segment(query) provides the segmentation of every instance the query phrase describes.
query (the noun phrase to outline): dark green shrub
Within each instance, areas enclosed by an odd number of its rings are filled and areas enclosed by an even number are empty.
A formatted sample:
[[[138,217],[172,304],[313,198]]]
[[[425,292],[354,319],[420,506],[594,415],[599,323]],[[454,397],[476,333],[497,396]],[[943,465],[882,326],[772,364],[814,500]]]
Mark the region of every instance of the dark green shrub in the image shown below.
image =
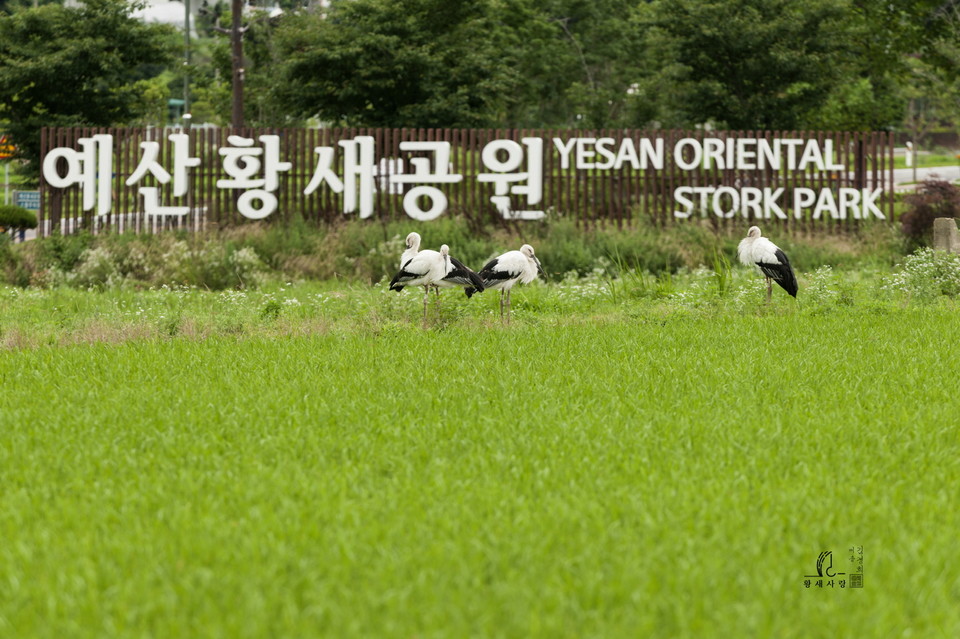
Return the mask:
[[[94,242],[94,235],[82,230],[79,234],[63,235],[56,233],[48,237],[39,240],[39,266],[47,268],[56,268],[64,272],[71,271],[77,266],[83,254]]]
[[[249,246],[253,248],[262,261],[271,268],[282,270],[285,260],[294,256],[310,255],[319,250],[319,241],[323,236],[323,232],[310,226],[300,215],[294,215],[290,220],[280,223],[268,223],[264,222],[249,224],[224,232],[224,236],[229,244],[239,247]]]
[[[4,204],[0,206],[0,228],[18,230],[25,229],[33,229],[37,227],[37,216],[33,211],[17,206]]]
[[[901,227],[910,244],[910,249],[931,245],[933,223],[936,218],[960,218],[960,188],[946,181],[930,179],[920,183],[915,193],[905,197],[905,202],[909,208],[901,217]]]
[[[591,246],[590,239],[595,236],[595,232],[588,232],[577,228],[573,220],[562,219],[542,224],[540,229],[534,229],[540,233],[531,233],[531,237],[525,241],[533,245],[537,255],[543,265],[546,272],[553,276],[561,277],[569,272],[574,271],[581,275],[588,273],[597,265],[597,258],[601,256],[595,245]],[[521,242],[514,242],[515,245],[505,246],[497,252],[520,249]]]

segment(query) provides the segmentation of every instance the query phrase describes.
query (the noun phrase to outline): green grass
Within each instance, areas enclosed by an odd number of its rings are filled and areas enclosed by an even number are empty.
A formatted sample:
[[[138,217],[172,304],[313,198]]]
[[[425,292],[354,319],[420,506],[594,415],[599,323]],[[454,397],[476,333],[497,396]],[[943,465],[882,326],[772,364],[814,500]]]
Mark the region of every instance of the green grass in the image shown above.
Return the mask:
[[[779,292],[767,307],[758,280],[737,267],[720,297],[713,272],[573,280],[516,289],[512,326],[500,326],[489,292],[469,301],[449,291],[426,331],[420,326],[421,294],[368,287],[304,283],[260,292],[1,290],[0,417],[0,637],[714,637],[957,636],[960,631],[960,570],[955,557],[960,401],[955,390],[960,352],[960,315],[952,298],[918,299],[893,293],[881,274],[802,274],[799,305]],[[803,587],[821,551],[833,550],[835,570],[846,571],[848,547],[864,546],[865,589]]]
[[[921,152],[914,155],[914,165],[921,168],[947,166],[956,166],[960,161],[955,154],[945,153],[929,153]],[[898,169],[909,168],[906,163],[906,158],[902,155],[897,155],[894,159],[894,168]]]

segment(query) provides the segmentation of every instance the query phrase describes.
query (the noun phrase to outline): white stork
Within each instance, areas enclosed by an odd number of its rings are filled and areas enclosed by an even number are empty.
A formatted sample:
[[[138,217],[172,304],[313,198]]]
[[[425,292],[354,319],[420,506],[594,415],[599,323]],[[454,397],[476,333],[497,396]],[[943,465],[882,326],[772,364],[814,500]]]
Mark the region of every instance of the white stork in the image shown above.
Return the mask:
[[[772,280],[777,282],[787,293],[796,298],[798,287],[796,276],[785,253],[767,238],[761,236],[761,230],[756,226],[751,226],[748,231],[747,237],[740,242],[737,250],[740,261],[744,264],[750,266],[756,266],[766,278],[767,288],[767,303],[771,302],[772,290]]]
[[[436,287],[439,292],[439,286],[470,286],[482,291],[484,287],[483,282],[477,274],[449,255],[449,247],[444,243],[439,252],[431,250],[417,251],[403,263],[399,271],[390,282],[390,290],[402,291],[405,286],[423,286],[425,291],[424,302],[424,322],[426,322],[430,287]],[[419,235],[412,233],[408,238],[408,248],[404,255],[419,247]],[[410,236],[416,236],[413,243]]]
[[[509,324],[510,308],[510,289],[518,282],[526,284],[535,280],[539,271],[546,279],[546,274],[535,254],[532,246],[525,244],[518,250],[509,251],[489,261],[478,273],[485,288],[501,290],[500,309],[501,321],[504,317],[504,308],[507,308],[506,321]],[[464,290],[469,297],[476,291],[469,287]]]
[[[475,292],[482,292],[485,287],[483,280],[477,274],[451,255],[450,257],[447,245],[441,246],[441,253],[449,260],[446,269],[446,274],[437,282],[434,285],[437,297],[439,300],[439,289],[451,287],[464,287],[468,298]]]
[[[421,238],[419,234],[415,232],[410,232],[405,240],[406,248],[401,255],[400,266],[401,268],[415,256],[417,255],[421,241]]]

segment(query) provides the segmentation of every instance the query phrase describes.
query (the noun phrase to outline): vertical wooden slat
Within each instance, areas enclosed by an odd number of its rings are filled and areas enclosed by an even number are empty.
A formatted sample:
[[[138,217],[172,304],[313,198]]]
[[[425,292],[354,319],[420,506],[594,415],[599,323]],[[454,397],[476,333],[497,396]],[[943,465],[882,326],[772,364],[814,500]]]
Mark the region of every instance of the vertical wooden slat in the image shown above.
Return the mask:
[[[70,223],[69,221],[75,214],[75,209],[78,203],[76,196],[77,192],[77,186],[72,186],[64,191],[64,196],[62,199],[63,205],[56,221],[58,229],[57,232],[63,234],[69,232],[67,228]],[[76,149],[77,145],[76,138],[78,129],[72,129],[58,128],[57,140],[57,147],[67,146]]]
[[[582,225],[585,209],[581,199],[581,186],[582,172],[577,165],[575,148],[571,153],[570,159],[569,174],[572,183],[571,204],[572,204],[571,211],[575,216],[575,220],[578,226]],[[569,133],[568,142],[570,137],[579,137],[580,133],[579,131]]]
[[[662,216],[661,212],[666,206],[663,202],[665,189],[666,189],[665,181],[673,159],[674,152],[672,135],[668,131],[664,133],[658,132],[656,134],[664,139],[664,161],[662,169],[651,172],[649,179],[652,191],[654,195],[650,212],[651,216],[650,222],[658,226]]]
[[[116,214],[115,219],[115,228],[117,232],[131,233],[131,211],[133,210],[131,202],[131,193],[135,191],[132,186],[127,185],[126,182],[135,169],[135,165],[132,165],[130,148],[131,142],[135,129],[131,128],[117,129],[114,140],[116,154],[114,160],[116,164],[116,173],[114,189],[116,196],[114,204]]]
[[[633,196],[634,193],[633,182],[635,170],[629,162],[623,162],[618,170],[620,186],[619,193],[620,201],[620,212],[618,229],[622,230],[624,227],[628,227],[632,218]],[[619,131],[614,151],[615,155],[619,153],[619,149],[623,144],[624,139],[628,138],[628,132],[624,131]]]
[[[639,187],[642,194],[643,208],[643,214],[647,222],[652,221],[653,203],[655,201],[654,186],[652,178],[653,173],[656,169],[647,165],[645,169],[641,161],[641,174],[639,177],[641,181]],[[653,138],[649,130],[643,130],[636,141],[639,149],[642,138]]]
[[[291,194],[292,188],[295,181],[293,172],[296,168],[293,160],[295,152],[295,147],[291,138],[291,129],[283,127],[277,130],[280,137],[280,162],[286,161],[291,163],[291,168],[280,173],[278,188],[278,210],[270,217],[280,220],[287,229],[291,221],[291,205],[293,201]]]
[[[225,140],[228,129],[218,128],[208,130],[209,136],[206,141],[206,163],[209,168],[209,187],[211,231],[218,231],[226,225],[226,210],[224,203],[222,191],[216,187],[216,182],[220,176],[220,162],[216,148],[220,146],[221,140]]]
[[[37,237],[46,237],[45,225],[48,213],[47,194],[47,186],[41,169],[39,180],[40,204],[38,212],[38,216]],[[49,149],[48,142],[48,127],[42,127],[40,133],[40,144],[41,156],[45,156]]]
[[[819,169],[814,163],[810,166],[812,181],[812,185],[814,189],[819,195],[825,188],[824,177],[824,172]],[[811,131],[809,139],[815,141],[819,148],[823,149],[824,131]],[[829,213],[822,220],[824,228],[831,229],[836,222]]]
[[[564,169],[560,165],[559,158],[557,163],[558,197],[558,210],[567,216],[576,211],[572,203],[572,186],[571,177],[573,170],[572,165]],[[563,144],[567,143],[570,136],[568,130],[558,130],[554,132],[557,138],[561,139]]]
[[[70,188],[57,190],[60,194],[60,206],[57,212],[56,218],[53,222],[57,233],[63,233],[64,221],[69,217],[73,204],[73,187]],[[65,128],[57,127],[55,134],[55,147],[62,147],[67,146],[74,147],[73,140],[67,140],[67,134]]]
[[[127,129],[112,128],[111,133],[113,137],[115,154],[113,159],[115,175],[113,179],[112,189],[113,197],[111,212],[111,226],[113,231],[121,233],[126,231],[125,216],[127,208],[125,189],[125,183],[128,176],[128,165],[125,153],[127,144]]]
[[[391,131],[391,151],[392,157],[396,158],[397,162],[393,170],[399,172],[409,170],[405,165],[401,168],[400,161],[404,158],[400,148],[401,141],[404,141],[406,133],[404,129],[396,128]],[[390,208],[392,215],[398,216],[405,215],[403,202],[406,190],[405,186],[401,184],[400,186],[405,188],[398,189],[399,192],[390,196]]]
[[[378,128],[373,132],[374,142],[374,163],[376,174],[375,185],[374,208],[374,216],[385,224],[387,220],[392,218],[392,212],[386,210],[386,198],[385,191],[389,190],[388,181],[388,154],[384,146],[384,137],[385,133],[383,128]]]
[[[795,234],[801,227],[801,220],[794,216],[793,203],[794,202],[796,189],[802,187],[802,181],[800,175],[795,169],[791,169],[789,163],[789,159],[784,151],[782,161],[783,165],[784,177],[789,186],[785,195],[789,208],[787,212],[790,226],[788,231]],[[789,139],[801,139],[801,132],[798,130],[791,130],[788,134]]]
[[[202,129],[194,132],[195,137],[194,144],[197,155],[202,160],[198,167],[200,183],[197,188],[200,194],[200,201],[195,203],[199,210],[197,214],[203,217],[201,227],[205,230],[212,229],[216,218],[216,212],[212,189],[212,168],[210,164],[209,142],[208,141],[212,134],[211,129]]]
[[[673,195],[675,187],[676,174],[678,170],[674,159],[677,155],[676,146],[678,141],[683,137],[682,132],[672,128],[668,133],[668,137],[669,141],[668,146],[671,150],[671,155],[670,160],[663,175],[662,185],[663,197],[661,209],[658,216],[658,226],[663,227],[669,219],[673,201]]]
[[[125,207],[124,211],[125,215],[124,222],[125,227],[135,233],[141,232],[139,216],[135,213],[140,209],[137,197],[138,193],[135,185],[124,185],[122,190]],[[132,174],[136,167],[135,159],[143,133],[143,129],[133,129],[130,133],[123,147],[123,162],[128,172]]]
[[[296,150],[294,171],[296,171],[296,213],[304,224],[310,224],[312,219],[309,202],[310,198],[304,191],[313,172],[312,154],[309,144],[310,129],[302,128],[297,131],[296,138]]]
[[[58,189],[59,198],[59,206],[55,212],[55,219],[51,220],[52,229],[56,229],[56,233],[63,233],[64,220],[68,217],[69,213],[72,209],[72,188],[67,189]],[[54,132],[54,147],[74,146],[72,140],[67,140],[65,128],[57,127]]]
[[[701,184],[712,188],[733,186],[735,178],[735,169],[726,162],[726,154],[724,151],[722,161],[712,161],[708,170],[695,170],[695,175],[702,175],[710,184]],[[683,137],[691,137],[699,140],[700,146],[704,145],[707,137],[715,138],[725,145],[728,141],[737,137],[737,133],[733,131],[726,131],[720,132],[699,130],[697,131],[685,131],[679,134]],[[731,225],[730,220],[715,214],[712,204],[715,199],[711,196],[705,199],[705,210],[697,212],[704,215],[710,221],[710,225],[716,229],[728,229]],[[695,206],[700,206],[700,196],[694,198]],[[680,172],[681,178],[684,173]],[[671,192],[670,198],[674,197]]]
[[[437,167],[438,172],[439,170],[451,175],[456,173],[458,148],[455,129],[443,128],[438,135],[438,140],[444,142],[449,145],[450,154],[449,161],[450,166],[442,167]],[[453,183],[435,185],[447,196],[448,203],[445,215],[449,216],[455,214],[458,210],[458,185]]]
[[[331,224],[338,218],[333,215],[333,202],[331,190],[328,185],[321,185],[316,192],[318,200],[318,205],[323,217],[325,223]],[[333,129],[325,128],[316,131],[317,135],[317,139],[314,146],[319,147],[331,147],[338,151],[335,140],[336,132],[340,129]],[[334,161],[333,167],[335,171],[340,159]],[[313,161],[317,162],[319,156],[314,155]],[[335,157],[339,158],[341,154],[337,153]]]
[[[594,166],[593,173],[593,180],[594,192],[593,196],[594,228],[601,228],[609,221],[610,213],[608,209],[606,196],[608,184],[608,179],[609,175],[607,171],[602,171],[596,168],[597,164],[601,161],[600,157],[596,152],[596,142],[594,142],[593,149],[594,153],[593,162]],[[597,141],[606,136],[605,132],[602,128],[592,132],[592,137]]]
[[[303,193],[312,178],[317,166],[317,156],[314,149],[318,144],[317,135],[319,130],[315,127],[304,130],[302,138],[303,142],[302,155],[303,160],[302,181],[298,197],[302,199],[302,213],[306,221],[315,226],[320,226],[322,218],[319,196],[316,192],[308,195]]]
[[[589,170],[590,176],[587,203],[591,223],[589,228],[596,228],[601,218],[603,204],[602,195],[602,184],[600,178],[599,171],[595,168],[597,159],[595,152],[595,142],[594,144],[593,168]],[[587,135],[595,140],[600,137],[600,132],[596,130],[592,130]]]
[[[483,184],[478,184],[478,198],[483,214],[482,218],[484,221],[492,219],[498,225],[502,224],[500,217],[492,206],[489,197],[491,191],[487,182]],[[478,172],[484,173],[487,169],[482,160],[482,152],[484,147],[496,137],[496,132],[492,129],[482,129],[480,137],[478,151]]]
[[[888,163],[889,171],[887,184],[889,205],[888,222],[895,223],[895,182],[894,153],[895,139],[894,134],[891,132],[887,134]]]
[[[557,156],[554,152],[554,147],[553,143],[554,131],[547,129],[541,129],[538,134],[544,138],[545,155],[544,162],[544,194],[543,209],[548,216],[557,214],[561,210],[559,204],[558,188],[559,182],[558,175]]]
[[[469,221],[470,213],[467,203],[467,185],[469,179],[466,174],[467,170],[468,153],[467,149],[468,139],[468,129],[454,129],[452,133],[451,147],[452,151],[451,160],[453,164],[453,169],[452,173],[462,175],[461,182],[452,185],[451,193],[455,194],[455,198],[451,196],[451,213],[464,216]]]
[[[163,131],[162,140],[162,147],[161,164],[167,166],[172,170],[173,159],[172,143],[167,135]],[[169,229],[182,230],[184,218],[165,216],[160,217],[164,230]],[[160,202],[161,206],[168,205],[175,205],[172,192],[172,179],[171,182],[164,186],[161,190],[161,197]]]
[[[878,188],[881,182],[881,164],[883,160],[883,154],[881,150],[881,143],[880,134],[876,132],[871,132],[871,155],[873,162],[870,168],[871,177],[870,182],[870,188],[874,189]]]
[[[477,212],[473,196],[473,191],[476,181],[473,175],[473,164],[475,133],[474,129],[468,129],[463,132],[462,140],[463,150],[461,172],[463,175],[462,190],[463,196],[463,205],[468,218],[472,223],[478,219]]]
[[[305,223],[311,224],[315,223],[315,213],[313,209],[314,196],[303,193],[313,175],[314,164],[313,159],[314,155],[311,143],[312,129],[301,129],[299,134],[298,145],[299,178],[297,190],[297,197],[299,201],[299,213]]]
[[[330,130],[324,146],[328,146],[334,149],[336,158],[333,170],[342,175],[343,171],[341,170],[345,165],[342,149],[339,145],[339,141],[349,138],[349,129],[339,127]],[[336,194],[330,189],[328,185],[324,185],[323,189],[328,211],[329,218],[332,222],[336,223],[347,218],[343,212],[343,194]]]
[[[339,128],[327,129],[323,130],[323,140],[321,146],[333,148],[335,152],[333,170],[339,172],[338,167],[342,165],[343,158],[338,142],[342,135],[343,129]],[[330,223],[336,223],[341,219],[342,211],[338,205],[337,197],[327,185],[322,185],[321,188],[324,209],[327,217]]]
[[[220,223],[217,228],[218,232],[236,223],[236,200],[235,191],[231,190],[215,188],[220,205]],[[216,143],[217,149],[231,146],[229,139],[231,135],[243,135],[242,129],[236,130],[230,128],[222,130]],[[216,179],[227,179],[228,175],[223,169],[223,156],[219,155],[217,151],[212,149],[216,158],[214,163]]]
[[[204,157],[203,164],[205,171],[205,195],[207,211],[208,228],[212,231],[218,229],[221,224],[221,207],[215,184],[217,178],[216,161],[214,147],[215,141],[219,139],[221,128],[204,130],[203,149]]]
[[[623,165],[617,166],[615,159],[613,166],[610,170],[613,181],[613,187],[611,191],[611,202],[614,208],[614,213],[618,230],[622,230],[625,224],[631,196],[629,180],[632,174],[632,169]],[[610,147],[615,158],[626,134],[621,130],[611,129],[611,136],[614,142]]]

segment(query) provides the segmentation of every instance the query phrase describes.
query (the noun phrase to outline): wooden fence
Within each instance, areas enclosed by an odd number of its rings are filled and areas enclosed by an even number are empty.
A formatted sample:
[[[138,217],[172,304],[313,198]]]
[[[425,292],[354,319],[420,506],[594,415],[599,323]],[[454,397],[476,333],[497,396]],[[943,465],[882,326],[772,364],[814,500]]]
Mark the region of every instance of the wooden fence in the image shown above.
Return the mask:
[[[344,168],[338,142],[362,136],[373,137],[378,173],[374,180],[374,220],[404,219],[403,194],[395,192],[387,184],[394,165],[384,159],[398,158],[406,162],[424,154],[399,149],[403,141],[449,142],[450,146],[450,172],[464,176],[460,183],[441,185],[449,203],[445,214],[465,216],[476,225],[505,224],[504,218],[492,202],[493,186],[476,178],[486,170],[481,159],[485,145],[499,139],[543,138],[542,199],[537,205],[548,217],[565,216],[584,226],[607,225],[627,226],[648,220],[660,225],[689,223],[675,217],[677,187],[784,188],[785,201],[795,189],[884,189],[876,204],[890,221],[893,217],[893,134],[883,133],[787,131],[765,131],[593,130],[366,129],[362,128],[305,129],[226,129],[196,128],[189,131],[189,155],[200,159],[200,164],[189,171],[190,189],[179,200],[190,212],[180,217],[147,215],[139,186],[157,186],[163,202],[172,202],[171,184],[161,185],[148,175],[141,184],[126,185],[142,159],[141,142],[154,141],[160,144],[159,164],[169,167],[174,153],[169,134],[185,132],[179,129],[109,128],[49,128],[42,130],[42,157],[58,148],[80,149],[80,140],[102,133],[112,136],[110,211],[104,215],[83,208],[83,193],[79,184],[56,189],[41,178],[40,234],[67,233],[83,228],[96,232],[129,230],[144,233],[169,228],[200,230],[247,223],[237,210],[238,191],[217,188],[217,181],[228,177],[218,150],[229,145],[228,135],[256,138],[262,135],[280,136],[280,159],[291,166],[280,174],[276,190],[277,210],[267,219],[274,223],[289,222],[296,215],[314,224],[332,224],[352,216],[344,214],[344,194],[322,186],[309,195],[304,193],[317,167],[316,146],[336,149],[336,168]],[[720,169],[707,163],[683,171],[668,151],[663,168],[638,168],[629,162],[610,169],[563,167],[555,140],[565,143],[574,138],[610,138],[616,150],[627,137],[639,145],[643,139],[662,139],[669,152],[682,139],[816,140],[821,147],[829,141],[834,151],[834,161],[845,169],[765,170]],[[762,223],[788,230],[846,229],[861,223],[859,219],[787,215],[787,220],[774,217]],[[713,225],[741,228],[746,223],[741,215],[725,218],[707,214]],[[511,194],[511,206],[523,209],[522,197]],[[63,158],[54,164],[64,171]]]

